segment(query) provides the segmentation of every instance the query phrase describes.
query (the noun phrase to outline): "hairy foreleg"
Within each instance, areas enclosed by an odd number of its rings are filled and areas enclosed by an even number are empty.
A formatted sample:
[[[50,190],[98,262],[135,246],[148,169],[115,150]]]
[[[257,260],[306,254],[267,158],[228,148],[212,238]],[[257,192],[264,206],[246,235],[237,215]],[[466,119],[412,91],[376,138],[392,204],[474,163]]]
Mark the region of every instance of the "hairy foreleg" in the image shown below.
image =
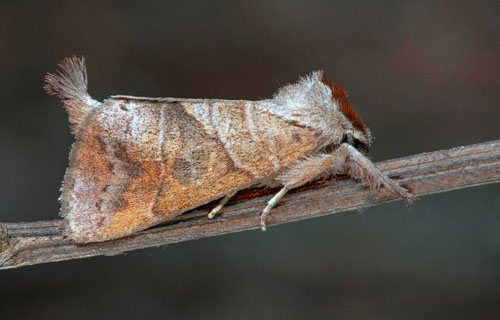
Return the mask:
[[[300,186],[310,181],[329,176],[341,173],[348,173],[352,178],[361,180],[367,184],[372,189],[376,189],[382,187],[386,188],[391,194],[401,198],[408,204],[417,199],[417,197],[378,170],[373,162],[355,148],[347,143],[343,143],[331,154],[319,154],[304,159],[297,162],[287,170],[280,174],[275,180],[283,186],[281,190],[270,200],[261,215],[261,229],[266,231],[266,219],[272,209],[289,190]]]
[[[403,199],[408,204],[417,199],[417,197],[401,186],[395,181],[391,179],[378,170],[374,163],[352,146],[345,143],[334,151],[333,155],[335,156],[338,163],[337,167],[339,167],[340,163],[344,161],[344,167],[348,174],[355,179],[359,179],[368,184],[371,189],[376,189],[382,186],[388,190],[392,194]]]

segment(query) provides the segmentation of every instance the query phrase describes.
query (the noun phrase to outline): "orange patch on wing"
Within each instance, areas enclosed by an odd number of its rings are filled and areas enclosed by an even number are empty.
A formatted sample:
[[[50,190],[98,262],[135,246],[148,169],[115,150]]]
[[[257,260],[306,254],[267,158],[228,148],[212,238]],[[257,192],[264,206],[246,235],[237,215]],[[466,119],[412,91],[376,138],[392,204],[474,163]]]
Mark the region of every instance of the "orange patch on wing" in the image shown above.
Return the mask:
[[[341,87],[334,83],[329,81],[323,76],[322,81],[325,84],[329,86],[332,92],[332,98],[339,102],[339,108],[346,118],[350,120],[353,126],[358,129],[364,133],[366,133],[367,128],[366,127],[359,117],[350,106],[347,100],[347,95],[345,91]]]

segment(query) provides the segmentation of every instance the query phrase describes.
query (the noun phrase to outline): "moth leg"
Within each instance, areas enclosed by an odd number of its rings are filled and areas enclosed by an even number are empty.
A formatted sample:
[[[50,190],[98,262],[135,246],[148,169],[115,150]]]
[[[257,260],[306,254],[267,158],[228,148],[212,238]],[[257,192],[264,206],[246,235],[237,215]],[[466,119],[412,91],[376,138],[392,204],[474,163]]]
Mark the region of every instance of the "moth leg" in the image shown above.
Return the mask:
[[[216,207],[214,207],[208,215],[209,220],[210,219],[213,219],[219,212],[228,201],[228,200],[236,194],[236,191],[229,194],[222,198]]]
[[[408,204],[417,199],[417,197],[401,186],[395,181],[391,179],[378,170],[374,163],[352,146],[344,142],[339,148],[335,150],[333,154],[337,157],[338,161],[344,161],[344,165],[351,177],[361,180],[368,184],[371,189],[376,189],[382,186],[387,189],[390,193],[403,199]]]
[[[283,187],[278,193],[274,195],[272,199],[267,203],[267,205],[262,212],[260,216],[261,228],[262,231],[266,231],[267,227],[266,226],[266,219],[269,214],[271,210],[281,199],[288,191],[290,189],[286,187]]]
[[[331,155],[325,154],[320,154],[318,155],[312,156],[299,161],[292,166],[287,170],[279,175],[276,179],[278,181],[283,185],[282,189],[276,194],[273,197],[267,204],[267,205],[260,215],[261,225],[261,230],[266,231],[266,219],[272,209],[289,190],[304,184],[314,179],[332,164],[333,158]]]

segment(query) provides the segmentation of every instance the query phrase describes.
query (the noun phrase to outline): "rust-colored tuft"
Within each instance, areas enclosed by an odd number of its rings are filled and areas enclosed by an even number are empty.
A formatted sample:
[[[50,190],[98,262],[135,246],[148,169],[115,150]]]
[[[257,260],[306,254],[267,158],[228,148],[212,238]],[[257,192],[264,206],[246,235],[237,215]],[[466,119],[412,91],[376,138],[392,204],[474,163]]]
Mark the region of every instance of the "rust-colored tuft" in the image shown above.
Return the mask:
[[[339,108],[346,118],[350,120],[353,126],[361,131],[366,134],[367,132],[367,128],[364,124],[359,117],[350,106],[347,100],[347,95],[345,91],[341,87],[334,83],[329,81],[323,76],[322,81],[325,84],[329,86],[332,92],[332,98],[339,102]]]

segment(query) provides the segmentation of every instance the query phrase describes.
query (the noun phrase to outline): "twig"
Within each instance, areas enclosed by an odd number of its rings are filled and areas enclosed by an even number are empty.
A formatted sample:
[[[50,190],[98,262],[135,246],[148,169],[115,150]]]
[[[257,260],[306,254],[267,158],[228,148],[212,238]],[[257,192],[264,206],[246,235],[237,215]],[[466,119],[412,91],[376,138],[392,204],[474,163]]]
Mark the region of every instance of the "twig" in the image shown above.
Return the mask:
[[[0,223],[0,269],[4,269],[35,264],[103,255],[114,255],[137,249],[163,245],[189,240],[259,228],[258,214],[270,197],[270,190],[256,189],[241,192],[226,206],[217,218],[208,220],[209,206],[184,214],[169,222],[121,239],[101,243],[77,244],[65,238],[63,232],[63,220],[59,220],[23,223]],[[490,142],[427,153],[377,163],[378,168],[400,182],[419,196],[490,183],[500,182],[500,140]],[[268,220],[268,225],[272,225],[320,216],[348,210],[355,210],[395,200],[384,189],[370,190],[363,184],[344,177],[340,179],[313,183],[298,189],[286,196],[278,207],[273,210]]]

